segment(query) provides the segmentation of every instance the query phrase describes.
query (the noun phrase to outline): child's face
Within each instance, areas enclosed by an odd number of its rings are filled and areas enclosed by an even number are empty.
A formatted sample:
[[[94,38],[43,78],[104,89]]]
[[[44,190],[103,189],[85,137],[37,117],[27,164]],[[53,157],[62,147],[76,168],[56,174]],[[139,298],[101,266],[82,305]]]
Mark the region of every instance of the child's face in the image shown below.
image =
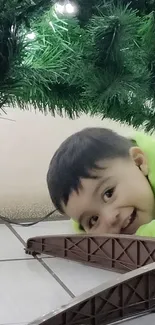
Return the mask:
[[[104,233],[117,234],[121,233],[128,234],[134,234],[139,227],[143,224],[151,221],[154,215],[155,205],[154,196],[151,187],[147,178],[148,172],[148,167],[146,158],[139,148],[131,148],[130,157],[126,159],[120,158],[107,161],[100,161],[99,165],[101,169],[91,171],[93,175],[99,176],[97,179],[81,179],[81,187],[78,192],[74,191],[70,194],[69,200],[66,207],[63,205],[64,212],[71,218],[79,222],[87,233],[104,235]]]

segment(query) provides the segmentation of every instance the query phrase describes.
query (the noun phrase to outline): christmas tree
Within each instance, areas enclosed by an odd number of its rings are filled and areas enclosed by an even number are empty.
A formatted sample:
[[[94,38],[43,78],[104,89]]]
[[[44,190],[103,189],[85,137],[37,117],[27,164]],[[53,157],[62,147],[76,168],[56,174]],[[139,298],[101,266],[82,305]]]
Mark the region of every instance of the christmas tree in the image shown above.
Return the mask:
[[[70,2],[62,1],[53,7],[51,1],[28,1],[10,0],[2,3],[0,17],[1,29],[0,58],[1,75],[0,84],[1,104],[18,105],[22,108],[26,108],[32,106],[45,112],[60,113],[65,112],[72,118],[82,112],[94,114],[98,114],[102,118],[107,117],[138,126],[142,125],[148,130],[153,130],[155,125],[155,18],[154,13],[155,1],[130,1],[125,0],[119,1],[114,0],[104,1],[98,0]],[[75,13],[69,14],[64,10],[68,4],[75,9]],[[58,13],[58,4],[61,9]]]
[[[17,79],[21,80],[20,79],[20,74],[16,80],[15,75],[15,70],[18,70],[19,66],[20,68],[25,54],[25,42],[23,36],[20,32],[22,26],[30,27],[30,20],[34,19],[50,8],[51,4],[51,0],[35,0],[35,2],[32,0],[27,0],[23,1],[19,0],[0,0],[0,72],[0,105],[1,109],[6,102],[8,105],[11,99],[10,94],[10,90],[14,88],[15,85],[17,85]]]

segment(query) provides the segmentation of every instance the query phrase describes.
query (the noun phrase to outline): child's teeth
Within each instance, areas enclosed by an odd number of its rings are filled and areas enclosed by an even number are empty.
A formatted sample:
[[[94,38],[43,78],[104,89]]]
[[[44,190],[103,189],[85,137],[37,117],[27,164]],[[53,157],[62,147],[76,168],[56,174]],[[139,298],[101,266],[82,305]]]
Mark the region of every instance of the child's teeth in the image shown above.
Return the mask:
[[[130,224],[131,223],[133,222],[133,212],[128,219],[124,222],[122,229],[123,229],[127,228]]]
[[[127,226],[128,226],[130,222],[130,217],[125,223],[123,227],[124,230]]]

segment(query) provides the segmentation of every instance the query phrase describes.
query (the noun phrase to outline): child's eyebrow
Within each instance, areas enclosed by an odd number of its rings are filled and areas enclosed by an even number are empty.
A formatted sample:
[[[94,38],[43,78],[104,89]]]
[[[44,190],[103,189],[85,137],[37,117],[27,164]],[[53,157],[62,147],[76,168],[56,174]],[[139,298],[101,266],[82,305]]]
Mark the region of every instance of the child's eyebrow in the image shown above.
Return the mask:
[[[112,177],[105,177],[107,178],[102,178],[100,181],[100,183],[99,181],[95,188],[92,195],[95,196],[100,189],[103,184],[105,184],[110,180],[111,180]]]

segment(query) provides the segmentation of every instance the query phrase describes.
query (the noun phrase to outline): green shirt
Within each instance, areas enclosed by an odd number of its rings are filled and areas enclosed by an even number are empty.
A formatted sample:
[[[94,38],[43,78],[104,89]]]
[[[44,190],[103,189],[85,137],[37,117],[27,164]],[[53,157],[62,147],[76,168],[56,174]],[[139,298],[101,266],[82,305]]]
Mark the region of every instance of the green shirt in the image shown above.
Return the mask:
[[[148,177],[150,184],[151,184],[154,195],[155,195],[155,138],[151,136],[140,132],[136,132],[133,137],[132,139],[136,142],[137,146],[144,152],[147,157],[148,161],[148,165],[149,171]]]
[[[146,155],[148,160],[148,165],[149,169],[148,178],[152,188],[155,197],[155,138],[149,135],[147,135],[145,134],[140,132],[135,134],[133,139],[136,141],[138,148],[139,146]],[[152,220],[150,223],[142,225],[138,230],[137,229],[136,235],[143,236],[151,237],[155,237],[155,220]]]

